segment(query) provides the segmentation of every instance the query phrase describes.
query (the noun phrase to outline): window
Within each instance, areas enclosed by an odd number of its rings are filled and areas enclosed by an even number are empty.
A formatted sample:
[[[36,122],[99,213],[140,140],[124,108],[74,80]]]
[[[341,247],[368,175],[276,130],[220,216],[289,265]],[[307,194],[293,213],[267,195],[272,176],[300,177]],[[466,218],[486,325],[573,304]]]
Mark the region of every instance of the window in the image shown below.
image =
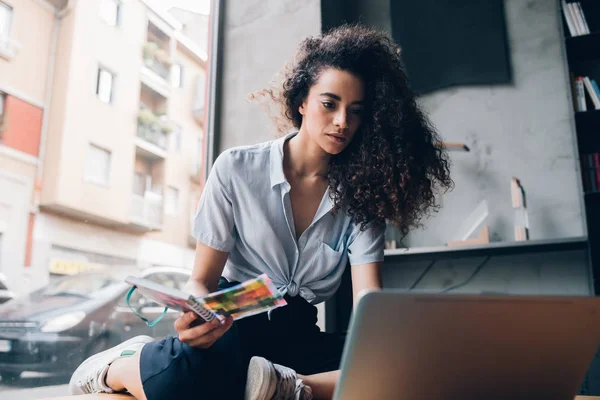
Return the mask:
[[[117,0],[101,0],[100,5],[100,10],[99,15],[108,25],[112,26],[116,26],[119,24],[120,2]]]
[[[97,85],[96,92],[100,100],[105,103],[111,103],[112,97],[114,76],[111,72],[101,67],[98,70]]]
[[[111,152],[103,149],[92,144],[90,144],[88,148],[85,167],[85,180],[101,184],[109,184],[110,180]]]
[[[169,186],[168,186],[166,191],[165,202],[165,213],[168,215],[174,216],[178,215],[179,211],[179,189]]]
[[[182,130],[180,126],[176,125],[171,133],[169,137],[169,141],[170,141],[169,147],[172,152],[177,152],[178,154],[181,150],[182,134]]]
[[[12,8],[6,4],[0,1],[0,46],[9,39],[10,35],[12,16]]]
[[[183,66],[180,64],[176,63],[172,65],[171,70],[171,82],[173,87],[180,88],[183,86]]]

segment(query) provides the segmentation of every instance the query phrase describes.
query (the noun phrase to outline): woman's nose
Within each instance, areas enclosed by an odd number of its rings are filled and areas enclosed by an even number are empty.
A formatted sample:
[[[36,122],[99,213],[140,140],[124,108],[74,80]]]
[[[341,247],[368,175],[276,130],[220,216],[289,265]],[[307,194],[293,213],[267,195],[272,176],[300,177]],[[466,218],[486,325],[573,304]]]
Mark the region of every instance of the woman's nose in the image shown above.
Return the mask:
[[[339,127],[343,129],[344,129],[348,128],[348,124],[346,112],[345,111],[341,111],[336,114],[334,121],[334,124]]]

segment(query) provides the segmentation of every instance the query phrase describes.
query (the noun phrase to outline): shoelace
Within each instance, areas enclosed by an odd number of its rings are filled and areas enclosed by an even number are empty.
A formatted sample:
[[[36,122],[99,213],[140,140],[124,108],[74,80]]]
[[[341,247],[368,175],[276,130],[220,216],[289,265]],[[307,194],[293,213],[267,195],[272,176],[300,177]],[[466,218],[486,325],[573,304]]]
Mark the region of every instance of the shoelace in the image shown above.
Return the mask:
[[[83,390],[86,394],[90,394],[94,393],[93,380],[92,376],[88,376],[84,381],[79,381],[77,382],[77,386]]]
[[[298,379],[296,385],[295,391],[295,395],[294,399],[301,400],[311,400],[313,399],[312,394],[312,389],[308,386],[304,385],[302,381]]]
[[[296,391],[296,386],[297,376],[294,370],[284,367],[277,366],[279,367],[274,367],[277,377],[277,385],[275,393],[273,399],[288,399],[293,397]]]
[[[87,375],[84,380],[77,382],[77,386],[79,386],[82,390],[88,394],[97,393],[103,391],[98,384],[98,380],[102,370],[97,370],[92,373]]]

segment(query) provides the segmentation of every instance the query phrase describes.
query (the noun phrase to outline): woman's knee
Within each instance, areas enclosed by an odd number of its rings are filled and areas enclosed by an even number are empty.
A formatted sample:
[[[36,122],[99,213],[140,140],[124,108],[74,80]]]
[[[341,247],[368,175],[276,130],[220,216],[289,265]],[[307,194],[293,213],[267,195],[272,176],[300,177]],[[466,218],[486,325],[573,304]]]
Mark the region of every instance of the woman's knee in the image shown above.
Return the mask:
[[[188,398],[201,392],[209,398],[236,398],[243,390],[245,378],[244,364],[239,347],[239,340],[237,344],[225,335],[209,349],[201,349],[193,348],[173,337],[169,337],[145,346],[140,357],[140,371],[143,388],[148,400],[179,397]]]

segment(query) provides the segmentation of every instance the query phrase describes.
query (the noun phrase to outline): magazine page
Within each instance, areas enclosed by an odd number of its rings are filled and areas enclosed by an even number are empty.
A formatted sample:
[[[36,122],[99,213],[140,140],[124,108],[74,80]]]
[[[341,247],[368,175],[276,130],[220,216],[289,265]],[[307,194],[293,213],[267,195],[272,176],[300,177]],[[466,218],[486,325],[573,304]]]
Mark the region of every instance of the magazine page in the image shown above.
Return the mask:
[[[229,288],[215,292],[197,299],[203,302],[204,307],[216,313],[224,315],[230,315],[236,320],[240,319],[286,305],[287,303],[283,297],[265,273],[258,277]]]

